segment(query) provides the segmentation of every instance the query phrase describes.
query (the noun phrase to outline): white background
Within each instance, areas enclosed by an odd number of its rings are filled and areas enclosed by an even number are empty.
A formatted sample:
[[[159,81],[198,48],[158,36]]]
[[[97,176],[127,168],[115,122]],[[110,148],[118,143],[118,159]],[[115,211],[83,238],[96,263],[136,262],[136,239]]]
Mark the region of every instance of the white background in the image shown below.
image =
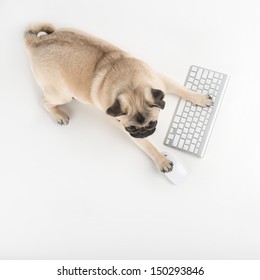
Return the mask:
[[[65,1],[1,0],[0,5],[0,124],[0,259],[255,259],[260,258],[260,185],[259,158],[260,154],[259,113],[260,92],[259,83],[260,48],[259,32],[260,26],[258,1],[163,0],[159,1],[122,0],[98,1],[81,0]],[[64,107],[71,119],[69,126],[59,127],[40,106],[41,93],[32,76],[28,58],[23,47],[23,32],[28,24],[47,20],[59,27],[74,27],[86,31],[109,41],[148,63],[157,71],[170,76],[183,83],[190,65],[195,64],[230,74],[231,78],[205,157],[200,159],[164,146],[163,141],[178,100],[174,95],[166,98],[166,108],[161,113],[157,130],[150,140],[161,150],[175,154],[188,170],[189,176],[183,185],[176,186],[170,183],[157,169],[151,160],[142,152],[119,130],[111,125],[107,117],[96,109],[74,102]]]

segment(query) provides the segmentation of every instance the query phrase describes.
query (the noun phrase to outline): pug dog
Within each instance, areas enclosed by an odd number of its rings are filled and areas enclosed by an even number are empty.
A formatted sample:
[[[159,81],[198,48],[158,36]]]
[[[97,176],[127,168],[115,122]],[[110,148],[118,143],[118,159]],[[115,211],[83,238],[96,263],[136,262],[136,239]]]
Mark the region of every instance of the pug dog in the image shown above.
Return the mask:
[[[119,48],[103,40],[83,32],[72,29],[56,29],[50,24],[38,24],[27,29],[24,34],[25,46],[30,57],[33,74],[43,93],[42,105],[61,126],[69,124],[69,118],[65,112],[61,110],[59,106],[68,103],[74,99],[84,103],[92,104],[116,120],[132,139],[156,164],[162,172],[170,172],[174,164],[146,138],[155,132],[156,128],[158,115],[165,105],[164,97],[166,93],[172,93],[201,106],[209,106],[213,104],[210,96],[199,94],[189,90],[165,76],[155,72],[143,62],[133,57]]]

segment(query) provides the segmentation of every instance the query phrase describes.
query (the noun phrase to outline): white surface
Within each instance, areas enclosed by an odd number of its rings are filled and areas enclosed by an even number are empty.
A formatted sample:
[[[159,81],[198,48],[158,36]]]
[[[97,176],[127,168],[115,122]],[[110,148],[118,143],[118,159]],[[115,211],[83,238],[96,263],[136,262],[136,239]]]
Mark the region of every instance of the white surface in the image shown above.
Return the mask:
[[[0,150],[0,259],[210,259],[260,259],[260,183],[259,160],[260,153],[259,114],[259,73],[260,57],[258,1],[163,0],[159,1],[115,0],[106,1],[0,0],[0,26],[1,42],[0,46],[1,108],[0,113],[1,127]],[[34,81],[30,70],[29,61],[23,46],[23,30],[28,24],[41,21],[49,21],[60,27],[76,27],[108,40],[148,63],[159,72],[163,72],[183,83],[190,65],[195,64],[230,74],[231,78],[205,157],[200,159],[173,149],[190,174],[182,186],[174,186],[157,169],[147,156],[131,143],[123,133],[111,125],[105,116],[95,109],[75,102],[65,107],[71,118],[69,126],[61,127],[54,122],[40,106],[41,92]],[[150,138],[161,150],[169,150],[162,144],[177,101],[177,97],[169,96],[166,100],[167,104],[160,116],[157,132]]]

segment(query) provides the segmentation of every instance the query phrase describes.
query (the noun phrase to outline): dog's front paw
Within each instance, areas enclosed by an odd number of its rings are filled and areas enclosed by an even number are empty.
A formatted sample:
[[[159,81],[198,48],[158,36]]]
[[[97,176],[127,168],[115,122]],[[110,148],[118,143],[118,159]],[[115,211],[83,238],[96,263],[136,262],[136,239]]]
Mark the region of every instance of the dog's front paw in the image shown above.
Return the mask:
[[[169,172],[172,171],[173,167],[173,162],[170,160],[164,155],[162,155],[162,157],[159,163],[159,167],[161,171],[165,173],[165,172]]]
[[[200,106],[204,107],[208,106],[207,107],[213,106],[214,103],[211,96],[206,94],[198,94],[195,99],[194,102],[195,104]]]

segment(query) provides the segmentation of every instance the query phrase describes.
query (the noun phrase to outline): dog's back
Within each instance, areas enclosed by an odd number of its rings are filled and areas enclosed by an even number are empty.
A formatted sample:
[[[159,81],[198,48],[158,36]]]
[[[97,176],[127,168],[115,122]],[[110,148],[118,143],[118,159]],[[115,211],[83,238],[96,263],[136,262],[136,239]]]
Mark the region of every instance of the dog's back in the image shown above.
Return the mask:
[[[29,51],[36,48],[51,45],[56,45],[56,46],[60,45],[64,46],[64,45],[76,47],[74,46],[80,46],[89,47],[101,52],[116,51],[122,51],[120,49],[105,41],[95,37],[89,34],[75,29],[69,28],[63,28],[57,29],[51,24],[45,23],[40,24],[28,27],[24,33],[25,45]]]
[[[89,97],[90,89],[93,80],[95,76],[101,68],[114,61],[120,56],[125,54],[123,51],[109,43],[83,32],[71,29],[55,29],[53,25],[49,24],[40,24],[29,28],[25,31],[24,36],[25,44],[28,52],[31,58],[32,67],[37,81],[43,90],[51,87],[60,92],[65,85],[77,95],[78,94],[84,98],[84,101],[88,101]]]
[[[100,96],[110,95],[114,87],[121,86],[125,88],[142,84],[149,77],[150,81],[151,74],[146,65],[142,62],[132,57],[122,50],[103,40],[83,32],[72,29],[55,29],[53,25],[49,24],[39,24],[26,30],[24,35],[26,47],[31,58],[32,68],[34,72],[36,80],[44,92],[51,90],[51,95],[58,95],[54,92],[66,92],[71,91],[74,97],[82,102],[91,102],[105,98]]]

